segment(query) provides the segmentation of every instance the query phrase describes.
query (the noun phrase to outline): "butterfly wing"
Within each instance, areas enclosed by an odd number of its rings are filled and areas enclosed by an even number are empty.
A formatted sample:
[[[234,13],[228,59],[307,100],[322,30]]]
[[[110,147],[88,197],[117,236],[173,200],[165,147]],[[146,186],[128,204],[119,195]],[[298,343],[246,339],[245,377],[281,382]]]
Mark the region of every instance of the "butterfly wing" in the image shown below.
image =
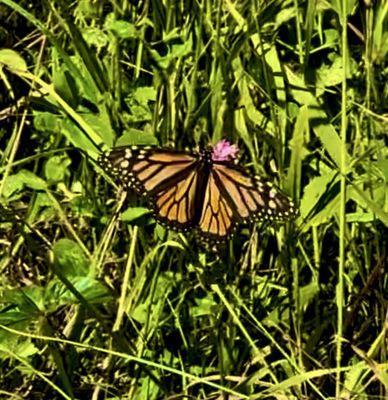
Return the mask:
[[[279,221],[288,219],[297,213],[293,203],[287,196],[276,189],[269,183],[256,176],[250,176],[246,170],[229,162],[214,162],[207,184],[201,216],[198,227],[202,236],[211,241],[220,242],[226,239],[234,229],[238,223],[244,223],[252,221],[271,220]]]
[[[150,147],[142,147],[133,146],[129,147],[117,147],[107,154],[100,157],[99,163],[106,171],[116,177],[120,183],[128,188],[132,188],[139,194],[145,196],[153,208],[155,217],[158,221],[167,225],[171,228],[182,231],[186,231],[194,226],[196,210],[195,203],[198,181],[199,156],[194,153],[181,152],[170,149],[162,149]]]
[[[205,163],[202,157],[196,153],[180,152],[175,150],[133,146],[115,148],[108,154],[101,157],[99,162],[103,168],[117,178],[119,182],[128,188],[133,188],[137,193],[145,196],[154,209],[155,219],[175,230],[186,231],[195,227],[204,239],[214,242],[222,242],[230,235],[239,223],[264,220],[286,220],[297,214],[294,204],[288,197],[260,178],[252,176],[243,168],[228,161],[212,161],[211,166],[204,167]]]

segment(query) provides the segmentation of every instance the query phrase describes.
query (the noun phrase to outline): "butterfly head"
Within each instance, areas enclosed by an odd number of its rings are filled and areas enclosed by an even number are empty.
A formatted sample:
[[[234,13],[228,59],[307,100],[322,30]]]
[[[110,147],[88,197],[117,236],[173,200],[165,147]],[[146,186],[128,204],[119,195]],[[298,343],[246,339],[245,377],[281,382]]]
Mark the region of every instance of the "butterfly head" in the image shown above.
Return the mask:
[[[237,158],[237,153],[238,155],[239,150],[238,146],[233,144],[233,145],[228,141],[224,139],[223,139],[213,146],[211,153],[212,162],[213,161],[232,161]]]

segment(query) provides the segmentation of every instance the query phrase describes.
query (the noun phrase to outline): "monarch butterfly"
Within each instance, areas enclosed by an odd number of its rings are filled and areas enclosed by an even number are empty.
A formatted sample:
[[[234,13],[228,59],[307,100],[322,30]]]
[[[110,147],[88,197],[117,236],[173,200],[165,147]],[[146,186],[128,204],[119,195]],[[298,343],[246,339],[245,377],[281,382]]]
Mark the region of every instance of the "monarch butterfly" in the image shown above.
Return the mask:
[[[259,177],[250,175],[243,167],[237,165],[232,161],[237,157],[238,147],[222,139],[213,148],[187,152],[146,146],[131,146],[115,148],[99,158],[99,163],[106,172],[114,176],[126,189],[133,188],[135,192],[146,197],[153,208],[155,217],[161,223],[175,230],[182,231],[196,230],[206,242],[221,243],[231,234],[239,223],[266,220],[285,220],[295,215],[297,211],[290,199]]]

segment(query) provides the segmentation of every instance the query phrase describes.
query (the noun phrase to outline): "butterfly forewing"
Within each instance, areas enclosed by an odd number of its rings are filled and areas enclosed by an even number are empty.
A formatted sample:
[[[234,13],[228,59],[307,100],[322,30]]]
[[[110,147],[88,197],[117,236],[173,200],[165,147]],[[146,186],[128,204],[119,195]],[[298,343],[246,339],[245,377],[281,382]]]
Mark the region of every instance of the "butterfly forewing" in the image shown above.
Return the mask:
[[[213,174],[222,194],[224,195],[233,211],[234,221],[241,222],[267,220],[284,220],[289,218],[296,214],[296,210],[292,201],[285,195],[268,183],[263,181],[260,177],[249,176],[245,170],[230,163],[215,163],[213,166]]]
[[[185,231],[193,226],[195,210],[195,197],[198,180],[196,172],[200,156],[194,154],[180,152],[168,149],[125,147],[121,147],[113,150],[100,158],[99,162],[105,170],[115,176],[121,184],[133,189],[138,193],[146,196],[154,209],[156,218],[161,222],[177,230]]]

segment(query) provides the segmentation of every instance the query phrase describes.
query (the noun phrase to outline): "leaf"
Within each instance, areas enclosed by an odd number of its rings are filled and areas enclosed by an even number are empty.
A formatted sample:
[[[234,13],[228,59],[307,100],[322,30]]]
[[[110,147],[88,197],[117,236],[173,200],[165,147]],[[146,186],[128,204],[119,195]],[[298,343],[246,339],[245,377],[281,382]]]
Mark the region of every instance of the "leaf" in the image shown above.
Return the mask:
[[[87,44],[91,47],[96,47],[98,51],[109,44],[109,35],[107,34],[102,30],[97,27],[93,26],[95,27],[84,27],[83,34],[83,36]]]
[[[135,88],[135,89],[131,94],[131,96],[141,104],[146,104],[150,101],[156,101],[156,97],[157,93],[155,88],[151,86],[140,86]]]
[[[334,161],[338,167],[341,165],[341,149],[342,147],[340,138],[334,127],[329,122],[328,117],[313,94],[307,88],[302,78],[294,73],[288,66],[283,66],[292,89],[291,91],[296,102],[302,105],[308,105],[309,113],[309,118],[310,124],[314,132],[319,139],[330,156]],[[346,161],[349,166],[350,157],[348,153],[345,154]]]
[[[3,190],[3,194],[5,197],[9,197],[18,192],[22,191],[25,187],[35,190],[43,190],[47,189],[47,185],[45,181],[30,171],[24,169],[13,175],[8,176],[5,182]]]
[[[345,0],[344,2],[340,0],[328,0],[331,5],[333,10],[335,10],[338,14],[340,20],[340,24],[343,19],[344,15],[343,5],[345,4],[346,8],[346,16],[351,15],[354,10],[355,4],[356,4],[356,0]]]
[[[324,88],[327,87],[338,85],[342,82],[343,68],[343,62],[341,56],[334,56],[331,64],[329,65],[323,64],[317,71],[317,94],[320,95],[324,92]],[[357,70],[357,66],[353,58],[349,58],[349,59],[346,71],[347,79],[350,79]]]
[[[307,307],[318,293],[319,293],[320,288],[318,284],[319,283],[314,280],[308,284],[304,286],[299,288],[300,292],[299,293],[300,309],[304,311],[305,311]]]
[[[300,206],[300,212],[302,217],[306,218],[313,209],[318,206],[319,201],[326,192],[328,190],[329,186],[333,184],[333,180],[337,174],[333,171],[327,173],[318,177],[313,178],[305,188],[301,201]]]
[[[146,216],[148,216],[153,213],[150,209],[142,207],[130,207],[121,214],[121,220],[127,222],[131,222],[133,223],[140,219],[141,219]]]
[[[34,317],[34,316],[39,314],[40,311],[44,309],[43,288],[39,286],[30,285],[21,289],[22,288],[11,289],[2,291],[1,300],[2,303],[12,304],[14,306],[12,309],[13,314],[10,313],[6,318],[15,318],[15,322],[19,318],[23,319],[24,314],[28,318]]]
[[[76,108],[78,105],[80,100],[79,91],[75,80],[70,73],[70,72],[66,70],[62,64],[53,69],[53,79],[54,89],[72,108]]]
[[[128,128],[130,129],[125,130],[122,136],[117,139],[116,144],[117,146],[136,145],[157,145],[158,143],[156,138],[153,133],[154,132],[148,131],[143,131],[138,129],[132,128]]]
[[[94,144],[85,134],[73,120],[68,118],[61,121],[61,132],[75,147],[85,151],[87,153],[91,153],[95,148]],[[99,115],[85,114],[84,113],[83,117],[93,128],[94,132],[99,132],[102,138],[104,143],[110,147],[112,146],[115,135],[110,125],[104,120],[106,116],[103,117]]]
[[[145,324],[147,321],[149,317],[148,316],[149,312],[149,308],[148,304],[144,303],[141,303],[132,310],[131,314],[131,318],[135,319],[138,323],[143,324]]]
[[[276,384],[275,384],[265,391],[265,392],[269,393],[273,393],[278,391],[282,391],[291,387],[300,385],[302,383],[310,380],[316,378],[327,375],[330,375],[336,372],[336,368],[327,368],[325,369],[317,369],[305,372],[295,375]],[[340,370],[342,371],[349,368],[341,368]],[[365,370],[366,368],[365,363],[362,363]],[[354,367],[358,366],[357,363]]]
[[[289,146],[291,151],[291,156],[290,165],[285,182],[285,188],[288,194],[297,195],[299,192],[298,188],[301,183],[302,165],[302,161],[309,153],[305,145],[309,142],[309,131],[308,110],[307,106],[302,106],[299,111],[298,114],[293,132],[293,135],[289,142]]]
[[[71,276],[86,276],[89,272],[89,262],[79,245],[73,241],[69,239],[61,239],[55,243],[53,247],[54,259],[54,267],[60,269],[60,273],[68,277]]]
[[[353,200],[362,207],[370,209],[380,220],[384,225],[388,227],[388,197],[387,193],[386,184],[381,184],[373,188],[373,197],[369,196],[368,192],[365,192],[363,187],[355,185],[348,187],[347,192],[347,196]]]
[[[52,183],[62,182],[66,176],[70,175],[68,168],[72,161],[65,155],[56,155],[48,159],[44,167],[45,175],[48,181]]]
[[[191,315],[195,318],[208,315],[209,316],[214,315],[214,311],[218,307],[217,303],[214,299],[214,297],[212,293],[208,293],[206,297],[200,298],[195,298],[195,300],[196,306],[192,307],[191,310]]]
[[[210,78],[211,96],[210,100],[210,104],[212,119],[214,126],[212,140],[214,143],[220,140],[223,136],[225,114],[227,110],[227,102],[224,93],[223,87],[225,83],[224,78],[221,67],[216,67],[212,72]]]
[[[8,332],[2,331],[0,333],[0,359],[4,359],[8,358],[14,354],[18,356],[23,358],[27,358],[32,356],[38,352],[38,348],[33,344],[31,343],[29,339],[18,337]],[[1,354],[3,352],[6,354]]]
[[[12,71],[17,72],[17,71],[21,71],[23,72],[27,71],[27,65],[25,61],[16,51],[9,49],[0,49],[0,65],[2,64],[4,65]]]
[[[61,117],[50,112],[35,111],[33,112],[34,120],[33,118],[34,127],[36,130],[44,132],[56,132],[60,131],[61,127]]]
[[[109,300],[111,300],[111,296],[107,287],[97,280],[93,278],[88,276],[89,277],[75,277],[71,279],[71,281],[75,287],[86,300],[92,303],[105,304]],[[71,293],[71,299],[73,296]]]
[[[317,85],[324,87],[334,86],[340,84],[342,81],[343,70],[342,59],[340,56],[337,56],[331,65],[327,65],[323,64],[317,71]]]
[[[122,39],[137,38],[139,35],[135,25],[127,21],[118,19],[116,20],[113,13],[110,13],[106,18],[104,25],[105,29],[114,33],[118,37]]]
[[[381,172],[382,177],[384,178],[385,182],[388,182],[388,157],[387,159],[383,159],[375,162],[372,162],[371,165],[373,165],[377,167]]]
[[[188,39],[183,38],[180,36],[178,36],[173,39],[166,42],[166,39],[164,39],[164,43],[167,48],[167,54],[161,54],[154,49],[149,49],[149,52],[152,56],[158,65],[160,69],[166,70],[173,65],[176,59],[180,59],[188,55],[192,52],[193,44],[192,36],[189,36]]]
[[[99,304],[103,304],[112,299],[107,288],[100,282],[89,276],[69,276],[69,281],[84,299],[89,302]],[[49,282],[45,289],[45,295],[47,307],[52,312],[64,305],[75,304],[79,304],[79,299],[75,297],[73,293],[58,279],[54,279]]]

